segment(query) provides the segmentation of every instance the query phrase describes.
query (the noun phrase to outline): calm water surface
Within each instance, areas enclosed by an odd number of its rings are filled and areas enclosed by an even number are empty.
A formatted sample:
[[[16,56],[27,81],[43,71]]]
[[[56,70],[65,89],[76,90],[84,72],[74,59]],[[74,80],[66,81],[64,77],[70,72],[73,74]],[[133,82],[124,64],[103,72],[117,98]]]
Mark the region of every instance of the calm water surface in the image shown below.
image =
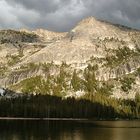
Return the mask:
[[[10,120],[8,121],[0,120],[0,140],[140,140],[140,121],[14,121]]]

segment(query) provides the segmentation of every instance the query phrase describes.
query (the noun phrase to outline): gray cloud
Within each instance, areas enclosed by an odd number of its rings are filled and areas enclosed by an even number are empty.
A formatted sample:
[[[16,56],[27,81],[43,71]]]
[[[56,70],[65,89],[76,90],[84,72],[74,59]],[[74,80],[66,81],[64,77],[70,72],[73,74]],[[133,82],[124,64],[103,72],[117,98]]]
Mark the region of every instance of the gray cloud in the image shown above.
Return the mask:
[[[94,16],[101,19],[107,20],[112,22],[126,25],[132,27],[140,29],[140,0],[86,0],[0,0],[0,14],[0,24],[0,28],[32,28],[30,29],[39,28],[45,28],[50,30],[59,31],[67,31],[73,27],[79,20],[88,16]]]

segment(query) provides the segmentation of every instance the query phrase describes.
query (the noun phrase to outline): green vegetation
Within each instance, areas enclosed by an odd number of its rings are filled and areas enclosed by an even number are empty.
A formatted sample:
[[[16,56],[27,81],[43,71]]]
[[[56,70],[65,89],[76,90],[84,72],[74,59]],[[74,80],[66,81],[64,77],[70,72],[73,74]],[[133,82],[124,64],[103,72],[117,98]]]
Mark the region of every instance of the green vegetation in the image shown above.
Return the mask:
[[[98,85],[98,81],[97,81],[95,76],[95,72],[98,68],[97,65],[93,66],[92,66],[89,64],[87,68],[84,70],[84,75],[83,73],[84,78],[84,82],[85,90],[89,92],[93,92],[97,91]]]
[[[27,93],[44,94],[51,94],[59,96],[63,96],[64,94],[63,90],[64,91],[66,91],[68,89],[67,78],[69,77],[68,73],[65,72],[63,68],[60,68],[60,72],[59,73],[56,77],[52,76],[48,73],[47,76],[47,78],[45,79],[41,76],[37,76],[26,79],[22,81],[17,85],[15,86],[19,86],[22,87],[22,91],[23,93]],[[48,71],[48,69],[46,70]]]
[[[76,71],[75,69],[72,75],[71,81],[71,85],[74,91],[78,91],[82,89],[82,79],[79,77],[77,72]]]
[[[11,66],[12,66],[18,63],[19,61],[20,63],[20,56],[18,55],[7,55],[6,57],[8,60],[8,65]]]
[[[63,99],[62,97],[45,95],[40,95],[32,96],[34,95],[27,96],[25,95],[21,97],[9,99],[4,98],[0,100],[0,117],[33,117],[46,118],[44,117],[53,118],[81,118],[102,119],[107,119],[124,118],[135,119],[140,118],[140,96],[137,95],[137,97],[135,101],[117,100],[113,99],[101,94],[86,94],[86,95],[78,99],[71,98]]]
[[[109,96],[112,95],[114,86],[113,84],[103,82],[102,85],[98,91],[99,93],[105,95]]]
[[[106,66],[113,67],[115,67],[123,63],[127,62],[128,59],[134,56],[139,56],[140,54],[138,50],[132,50],[127,47],[122,47],[124,48],[120,48],[117,50],[113,51],[113,55],[106,57]]]
[[[1,65],[0,68],[0,76],[4,76],[6,71],[9,69],[5,66]]]
[[[89,64],[87,68],[85,69],[83,73],[79,73],[79,71],[74,70],[72,73],[69,69],[69,66],[63,64],[59,67],[54,65],[53,63],[45,64],[35,64],[31,63],[22,68],[22,74],[25,73],[25,75],[27,71],[34,71],[41,68],[46,77],[44,77],[40,75],[31,77],[24,80],[17,84],[11,86],[11,89],[15,90],[18,89],[22,89],[22,92],[26,93],[45,94],[60,96],[62,96],[66,95],[67,91],[82,91],[90,93],[102,93],[106,95],[111,95],[113,87],[112,84],[107,83],[103,82],[99,82],[96,78],[95,73],[98,68],[98,66],[97,65],[93,65],[93,66]],[[56,75],[51,75],[52,69],[55,70],[57,67],[57,71]],[[17,72],[13,74],[20,75],[21,71],[19,70],[17,70]]]
[[[132,77],[127,76],[129,77],[124,77],[124,78],[120,80],[121,84],[122,84],[121,89],[125,92],[127,92],[132,89],[132,84],[135,84],[135,79],[136,78]]]
[[[2,44],[9,43],[16,44],[20,44],[22,42],[26,42],[30,43],[37,42],[39,40],[37,35],[32,33],[23,32],[22,30],[22,32],[13,30],[4,30],[0,31],[0,43]]]
[[[72,72],[69,70],[69,66],[64,63],[60,66],[56,66],[52,63],[46,64],[39,64],[29,63],[28,65],[23,67],[23,70],[33,71],[39,68],[41,68],[46,76],[44,77],[40,75],[28,78],[13,86],[15,86],[22,90],[23,93],[25,93],[24,95],[17,98],[13,98],[9,99],[5,98],[4,97],[0,99],[0,116],[3,117],[44,117],[75,118],[89,118],[104,119],[127,118],[132,119],[136,118],[140,118],[140,97],[138,93],[135,100],[120,100],[109,97],[111,96],[113,88],[112,82],[101,82],[96,79],[96,71],[98,70],[98,66],[89,64],[82,73],[76,70]],[[132,86],[135,82],[133,75],[129,75],[120,79],[122,85],[122,89],[126,92],[132,88]],[[82,91],[86,93],[85,95],[81,97],[76,99],[72,98],[64,98],[68,91]],[[57,68],[57,75],[51,75],[51,71],[56,69],[53,68]]]
[[[123,100],[119,99],[119,100],[114,98],[110,98],[107,96],[103,94],[95,94],[97,95],[90,94],[86,94],[83,98],[87,100],[89,100],[93,102],[98,102],[98,103],[103,105],[104,109],[102,111],[100,115],[102,116],[106,116],[107,115],[106,112],[106,106],[109,107],[110,107],[110,116],[114,117],[121,118],[119,117],[126,118],[140,118],[140,107],[139,105],[140,101],[139,103],[140,96],[138,93],[137,96],[135,100]],[[114,112],[113,114],[112,110],[113,108]]]
[[[140,68],[138,68],[135,74],[136,76],[140,76]]]
[[[39,94],[40,93],[48,94],[48,92],[47,87],[45,82],[42,78],[41,76],[35,76],[37,77],[32,77],[22,81],[22,92],[25,93],[33,93],[31,94],[35,93]]]

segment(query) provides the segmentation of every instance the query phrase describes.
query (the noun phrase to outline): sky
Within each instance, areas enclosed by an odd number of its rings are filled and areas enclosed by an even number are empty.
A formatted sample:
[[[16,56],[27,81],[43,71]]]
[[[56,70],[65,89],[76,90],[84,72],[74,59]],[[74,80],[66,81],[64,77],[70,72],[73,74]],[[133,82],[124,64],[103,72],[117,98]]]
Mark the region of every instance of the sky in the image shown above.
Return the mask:
[[[0,29],[9,29],[7,28],[14,29],[25,28],[33,30],[37,28],[41,28],[59,32],[68,31],[74,27],[81,19],[88,17],[93,16],[99,19],[106,20],[111,22],[128,26],[133,28],[140,29],[140,0],[0,0]]]

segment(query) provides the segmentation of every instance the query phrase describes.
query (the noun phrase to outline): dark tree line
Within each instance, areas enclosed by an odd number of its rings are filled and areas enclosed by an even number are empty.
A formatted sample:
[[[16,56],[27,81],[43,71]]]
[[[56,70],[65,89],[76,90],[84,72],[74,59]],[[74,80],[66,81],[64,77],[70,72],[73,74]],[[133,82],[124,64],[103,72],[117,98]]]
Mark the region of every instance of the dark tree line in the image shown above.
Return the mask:
[[[31,117],[36,118],[34,117],[41,118],[81,118],[102,119],[109,119],[122,118],[126,118],[133,119],[140,118],[140,99],[138,96],[135,101],[121,101],[109,98],[99,94],[99,95],[88,94],[80,99],[70,98],[64,99],[61,97],[46,95],[26,96],[16,98],[8,99],[4,99],[4,98],[0,100],[0,117]]]

